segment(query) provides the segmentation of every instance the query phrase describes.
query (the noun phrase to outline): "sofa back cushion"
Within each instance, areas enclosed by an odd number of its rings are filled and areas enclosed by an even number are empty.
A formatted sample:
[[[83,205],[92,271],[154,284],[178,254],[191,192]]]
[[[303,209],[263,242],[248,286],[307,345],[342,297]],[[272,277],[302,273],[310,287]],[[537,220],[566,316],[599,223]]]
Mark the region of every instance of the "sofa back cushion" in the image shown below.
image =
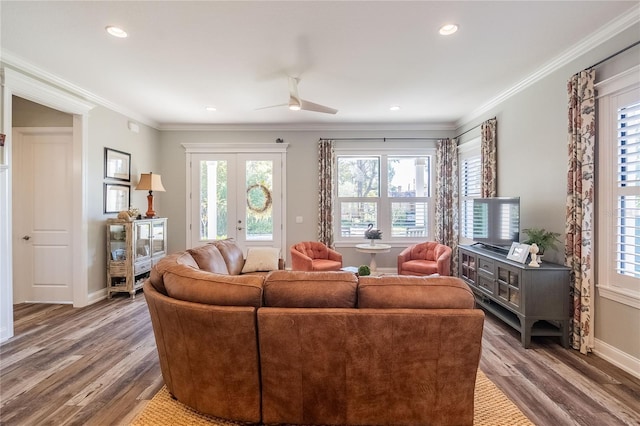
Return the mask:
[[[245,306],[260,307],[262,303],[262,290],[264,277],[256,275],[236,276],[217,274],[195,269],[184,265],[174,265],[166,269],[164,273],[164,284],[168,296],[176,299],[204,304],[226,306]]]
[[[356,304],[357,277],[352,273],[339,271],[329,272],[283,271],[273,271],[267,275],[264,285],[264,306],[294,308],[354,308]]]
[[[423,309],[472,309],[475,305],[474,296],[467,284],[457,277],[445,277],[391,276],[371,277],[360,277],[358,288],[358,308],[400,308]]]
[[[241,272],[244,265],[244,255],[242,249],[233,241],[229,239],[224,240],[218,240],[211,243],[216,246],[222,255],[227,266],[228,274],[233,275],[239,275]]]
[[[227,265],[221,253],[215,244],[210,243],[194,248],[186,250],[193,257],[199,268],[205,271],[221,274],[228,274],[228,270]]]

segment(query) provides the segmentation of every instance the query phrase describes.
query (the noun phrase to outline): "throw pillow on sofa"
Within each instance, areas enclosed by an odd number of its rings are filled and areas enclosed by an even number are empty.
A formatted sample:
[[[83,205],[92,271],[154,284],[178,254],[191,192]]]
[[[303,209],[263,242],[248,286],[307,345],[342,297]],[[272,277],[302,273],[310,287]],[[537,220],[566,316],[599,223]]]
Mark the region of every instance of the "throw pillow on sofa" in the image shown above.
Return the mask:
[[[278,266],[280,251],[278,248],[266,247],[258,247],[254,248],[248,248],[247,255],[244,265],[242,269],[242,273],[256,272],[261,271],[271,271],[278,270]]]

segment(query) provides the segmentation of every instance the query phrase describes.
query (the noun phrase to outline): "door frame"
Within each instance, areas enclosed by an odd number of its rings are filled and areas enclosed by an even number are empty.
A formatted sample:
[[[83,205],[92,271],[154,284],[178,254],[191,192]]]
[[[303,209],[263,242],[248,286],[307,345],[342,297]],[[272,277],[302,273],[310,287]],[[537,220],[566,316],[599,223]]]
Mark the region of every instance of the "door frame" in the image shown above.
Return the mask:
[[[282,228],[279,241],[274,241],[274,245],[278,243],[283,253],[286,246],[286,181],[286,154],[289,144],[285,143],[268,144],[264,143],[236,143],[232,144],[212,143],[183,143],[182,146],[186,152],[186,203],[187,209],[186,213],[187,221],[185,230],[187,238],[186,243],[187,247],[192,247],[193,243],[191,230],[192,212],[191,194],[193,190],[191,183],[191,171],[192,155],[198,154],[280,154],[281,164],[281,187],[282,203],[281,220]]]
[[[2,174],[6,174],[0,188],[0,227],[0,312],[0,342],[7,340],[13,336],[13,303],[12,238],[12,219],[11,215],[12,185],[12,99],[14,95],[45,106],[73,115],[73,132],[72,211],[72,229],[73,261],[72,265],[73,307],[83,307],[89,303],[88,290],[88,245],[87,168],[89,139],[88,130],[89,112],[95,105],[54,87],[5,66],[3,70],[2,111],[2,131],[6,136],[4,151],[4,162]]]

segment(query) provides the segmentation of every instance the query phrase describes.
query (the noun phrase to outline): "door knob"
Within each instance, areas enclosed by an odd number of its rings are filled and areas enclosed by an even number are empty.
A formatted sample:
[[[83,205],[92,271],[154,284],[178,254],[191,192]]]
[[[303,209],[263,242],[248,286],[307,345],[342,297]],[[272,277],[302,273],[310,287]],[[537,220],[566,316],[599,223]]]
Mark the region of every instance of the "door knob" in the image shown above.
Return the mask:
[[[26,241],[30,240],[31,237],[27,235],[23,236],[22,239]]]

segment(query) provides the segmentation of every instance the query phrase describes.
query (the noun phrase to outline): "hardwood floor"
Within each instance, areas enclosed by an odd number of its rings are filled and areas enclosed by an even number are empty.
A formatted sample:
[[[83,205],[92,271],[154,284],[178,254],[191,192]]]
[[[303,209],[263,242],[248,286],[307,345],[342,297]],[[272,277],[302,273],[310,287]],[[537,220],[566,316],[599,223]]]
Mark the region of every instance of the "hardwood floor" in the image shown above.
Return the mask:
[[[21,304],[14,307],[16,336],[0,346],[0,425],[127,425],[163,385],[153,335],[143,294],[139,293],[134,300],[117,296],[79,310],[67,305]],[[491,316],[487,314],[481,368],[522,410],[537,425],[640,425],[640,381],[594,355],[584,356],[575,351],[562,348],[555,339],[533,338],[531,348],[526,350],[521,348],[519,334]]]

